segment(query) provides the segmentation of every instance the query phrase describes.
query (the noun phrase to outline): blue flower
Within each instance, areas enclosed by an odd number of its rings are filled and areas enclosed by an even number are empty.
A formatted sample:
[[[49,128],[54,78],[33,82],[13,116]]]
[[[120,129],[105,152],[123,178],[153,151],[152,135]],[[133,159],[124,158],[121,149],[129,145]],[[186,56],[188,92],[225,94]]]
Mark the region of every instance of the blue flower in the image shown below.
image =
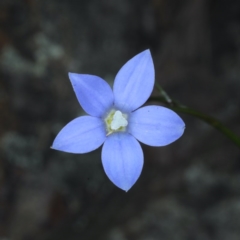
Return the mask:
[[[102,162],[105,172],[109,178],[115,185],[123,190],[128,191],[135,184],[141,173],[143,165],[143,151],[138,141],[151,146],[165,146],[177,140],[184,132],[185,125],[181,118],[173,111],[164,107],[158,106],[147,106],[138,108],[145,103],[150,96],[154,86],[154,67],[150,51],[145,50],[128,61],[120,70],[116,76],[112,90],[106,81],[97,76],[83,74],[69,73],[69,77],[79,103],[88,115],[76,118],[66,125],[58,134],[53,143],[52,148],[58,150],[71,153],[86,153],[94,150],[98,148],[103,144],[102,153]]]

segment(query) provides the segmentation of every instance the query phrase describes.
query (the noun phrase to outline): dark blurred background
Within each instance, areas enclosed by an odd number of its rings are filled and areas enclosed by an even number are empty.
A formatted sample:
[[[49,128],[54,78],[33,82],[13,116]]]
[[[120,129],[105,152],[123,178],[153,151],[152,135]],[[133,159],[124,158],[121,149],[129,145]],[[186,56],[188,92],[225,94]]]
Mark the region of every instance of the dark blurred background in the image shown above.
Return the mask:
[[[154,60],[156,72],[156,81],[167,91],[170,96],[191,107],[218,118],[240,136],[240,95],[240,0],[234,0],[60,0],[0,0],[0,240],[80,240],[211,240],[240,240],[240,150],[221,134],[201,121],[185,115],[181,115],[187,126],[185,134],[176,142],[163,148],[154,148],[143,145],[145,164],[140,178],[130,191],[126,193],[114,186],[105,175],[101,162],[101,148],[89,154],[77,155],[55,151],[50,149],[53,140],[60,129],[73,118],[84,114],[74,94],[68,78],[68,72],[88,73],[100,76],[112,84],[116,73],[127,60],[143,50],[150,48]]]

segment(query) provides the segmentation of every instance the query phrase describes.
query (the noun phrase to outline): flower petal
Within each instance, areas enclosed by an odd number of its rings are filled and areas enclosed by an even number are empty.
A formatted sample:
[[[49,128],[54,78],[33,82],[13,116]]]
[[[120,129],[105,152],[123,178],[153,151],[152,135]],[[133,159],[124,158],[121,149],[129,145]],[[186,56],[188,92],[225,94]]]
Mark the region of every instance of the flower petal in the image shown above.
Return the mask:
[[[141,108],[132,113],[129,117],[129,126],[128,131],[141,142],[151,146],[164,146],[169,144],[181,137],[185,129],[185,125],[183,121],[176,113],[169,109],[164,107],[158,106],[148,106]]]
[[[105,126],[103,122],[100,118],[89,116],[82,116],[84,117],[79,117],[73,120],[66,125],[59,133],[55,139],[51,148],[62,151],[66,152],[75,153],[86,153],[92,151],[96,149],[102,145],[106,138],[106,133]]]
[[[134,184],[139,177],[142,170],[143,164],[143,153],[140,145],[138,141],[134,137],[127,133],[114,133],[107,138],[103,146],[102,153],[102,161],[105,172],[109,178],[115,185],[123,190],[128,191]]]
[[[124,111],[129,112],[134,110],[144,104],[151,94],[154,84],[154,67],[150,51],[149,50],[145,50],[131,59],[121,68],[116,77],[114,83],[113,90],[115,101],[116,107]]]
[[[96,117],[101,117],[113,104],[113,94],[111,89],[108,83],[102,79],[100,77],[91,75],[83,74],[69,73],[69,77],[76,95],[79,102],[83,109],[89,114]]]

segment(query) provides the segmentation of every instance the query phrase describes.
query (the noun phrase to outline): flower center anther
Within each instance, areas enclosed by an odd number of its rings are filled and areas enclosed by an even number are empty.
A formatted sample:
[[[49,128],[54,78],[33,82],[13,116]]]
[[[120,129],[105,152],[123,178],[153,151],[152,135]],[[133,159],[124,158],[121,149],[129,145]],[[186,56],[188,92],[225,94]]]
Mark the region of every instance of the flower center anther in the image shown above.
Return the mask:
[[[113,133],[114,132],[121,131],[125,131],[127,124],[128,126],[127,115],[123,114],[121,111],[117,110],[112,110],[107,116],[105,119],[106,127],[107,131],[107,135],[109,135]]]
[[[127,120],[125,119],[123,115],[120,111],[116,111],[113,116],[113,119],[111,123],[111,129],[116,131],[117,130],[122,127],[126,127],[128,124]]]

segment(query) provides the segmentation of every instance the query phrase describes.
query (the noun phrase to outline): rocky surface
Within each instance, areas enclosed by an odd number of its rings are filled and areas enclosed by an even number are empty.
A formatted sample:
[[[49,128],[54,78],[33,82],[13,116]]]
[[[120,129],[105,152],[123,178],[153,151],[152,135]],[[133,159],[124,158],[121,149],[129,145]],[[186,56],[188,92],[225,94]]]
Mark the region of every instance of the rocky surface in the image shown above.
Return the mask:
[[[156,81],[167,91],[170,96],[194,108],[215,116],[240,136],[240,99],[239,95],[240,83],[240,17],[240,4],[238,0],[226,1],[209,1],[205,0],[183,1],[172,0],[136,1],[118,0],[114,1],[80,0],[43,1],[37,0],[1,0],[0,6],[0,240],[96,239],[103,240],[159,240],[238,240],[240,236],[240,150],[222,135],[201,121],[185,115],[181,115],[187,126],[184,136],[174,144],[161,148],[152,148],[144,145],[145,164],[141,177],[133,188],[126,194],[112,185],[103,172],[100,155],[101,148],[89,154],[77,155],[54,151],[49,148],[58,131],[68,122],[77,116],[84,114],[75,97],[67,75],[68,71],[93,74],[103,77],[111,84],[117,71],[126,61],[137,53],[147,48],[151,48],[156,70]]]

